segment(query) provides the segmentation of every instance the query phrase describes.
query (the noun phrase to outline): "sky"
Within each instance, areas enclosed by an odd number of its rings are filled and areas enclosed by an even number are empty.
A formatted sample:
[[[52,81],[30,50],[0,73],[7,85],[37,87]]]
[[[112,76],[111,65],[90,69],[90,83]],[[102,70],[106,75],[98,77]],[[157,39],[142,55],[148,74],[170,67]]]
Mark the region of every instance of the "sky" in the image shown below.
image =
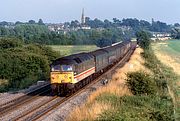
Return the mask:
[[[150,21],[154,18],[154,20],[159,20],[165,22],[169,24],[180,23],[180,0],[0,0],[0,21],[9,21],[13,22],[20,21],[24,22],[32,19],[33,20],[38,21],[39,18],[43,19],[44,22],[49,23],[59,23],[67,21],[75,20],[75,19],[80,21],[82,10],[83,7],[85,10],[85,16],[87,16],[93,19],[98,18],[102,20],[107,19],[112,20],[112,18],[117,18],[121,20],[121,19],[126,18],[135,18]]]

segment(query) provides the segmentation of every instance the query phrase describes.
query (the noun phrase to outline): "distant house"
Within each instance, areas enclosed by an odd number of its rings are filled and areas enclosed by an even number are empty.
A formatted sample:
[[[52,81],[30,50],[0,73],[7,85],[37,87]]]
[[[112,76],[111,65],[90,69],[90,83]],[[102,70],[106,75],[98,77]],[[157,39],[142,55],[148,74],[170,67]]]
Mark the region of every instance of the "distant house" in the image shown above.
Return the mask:
[[[116,28],[123,30],[121,31],[128,31],[132,29],[130,26],[120,26]]]
[[[152,32],[153,37],[158,38],[171,37],[171,33],[161,32]]]
[[[153,38],[150,39],[154,40],[166,40],[171,39],[171,33],[161,32],[152,32],[152,33]]]
[[[89,26],[81,26],[81,29],[86,30],[90,30],[92,28]]]
[[[59,23],[61,24],[49,24],[48,27],[49,30],[52,31],[56,32],[64,30],[64,24]]]

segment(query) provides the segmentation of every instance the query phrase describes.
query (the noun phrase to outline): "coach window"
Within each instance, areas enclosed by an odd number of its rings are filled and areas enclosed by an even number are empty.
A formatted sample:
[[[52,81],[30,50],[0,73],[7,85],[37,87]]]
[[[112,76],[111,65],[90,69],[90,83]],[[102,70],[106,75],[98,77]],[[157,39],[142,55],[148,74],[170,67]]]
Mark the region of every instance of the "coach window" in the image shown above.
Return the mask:
[[[88,68],[92,67],[91,66],[91,60],[89,60],[88,63]]]
[[[82,71],[84,71],[84,61],[82,64]]]
[[[85,63],[83,63],[83,71],[85,71]]]
[[[82,72],[82,63],[78,65],[80,66],[79,69],[80,67],[80,72]]]
[[[93,68],[95,65],[95,63],[93,59],[90,64]]]
[[[90,66],[89,63],[90,61],[88,59],[86,67],[88,70]]]
[[[91,60],[89,60],[88,63],[88,68],[92,67],[91,66]]]

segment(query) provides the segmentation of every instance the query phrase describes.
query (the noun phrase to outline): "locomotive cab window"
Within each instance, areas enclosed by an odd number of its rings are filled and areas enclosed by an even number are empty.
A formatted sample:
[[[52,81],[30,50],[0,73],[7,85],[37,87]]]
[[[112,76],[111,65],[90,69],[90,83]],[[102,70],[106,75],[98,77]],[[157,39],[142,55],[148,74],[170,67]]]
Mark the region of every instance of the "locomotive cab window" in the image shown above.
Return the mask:
[[[74,68],[70,65],[63,65],[61,67],[63,72],[64,71],[72,71],[73,69]]]
[[[60,65],[52,65],[51,67],[51,71],[60,71],[61,70]]]

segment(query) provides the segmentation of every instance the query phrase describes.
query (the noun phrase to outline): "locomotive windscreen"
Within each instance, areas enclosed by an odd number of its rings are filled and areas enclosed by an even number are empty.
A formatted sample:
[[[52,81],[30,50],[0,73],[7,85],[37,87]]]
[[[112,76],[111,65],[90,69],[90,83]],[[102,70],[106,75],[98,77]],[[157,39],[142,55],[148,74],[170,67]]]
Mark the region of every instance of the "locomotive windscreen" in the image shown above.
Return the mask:
[[[51,65],[51,71],[72,71],[73,69],[72,65]]]
[[[62,68],[61,67],[62,71],[72,71],[72,66],[70,65],[63,65],[61,66]]]

